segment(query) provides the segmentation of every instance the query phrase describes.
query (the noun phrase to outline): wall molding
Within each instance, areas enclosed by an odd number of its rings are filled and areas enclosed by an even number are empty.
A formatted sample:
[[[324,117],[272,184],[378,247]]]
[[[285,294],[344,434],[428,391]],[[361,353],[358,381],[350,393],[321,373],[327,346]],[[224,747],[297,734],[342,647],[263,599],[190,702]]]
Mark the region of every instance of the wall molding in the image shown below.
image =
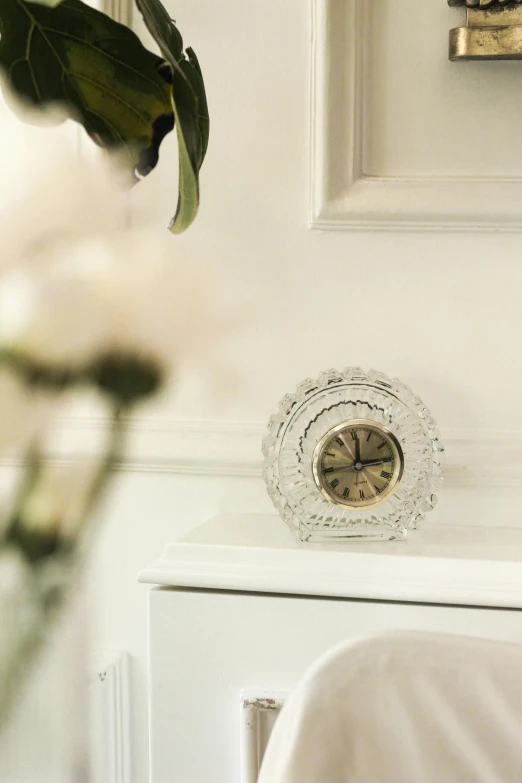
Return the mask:
[[[136,417],[128,420],[127,448],[124,461],[119,465],[119,470],[127,472],[193,474],[245,477],[259,477],[261,473],[261,443],[266,425],[253,422],[155,419]],[[68,463],[77,456],[89,457],[96,454],[108,428],[108,422],[100,417],[62,417],[49,449],[50,461]]]
[[[311,229],[330,230],[469,230],[497,231],[502,230],[522,231],[522,178],[446,177],[388,177],[366,176],[363,170],[364,73],[364,50],[370,26],[372,0],[312,0],[310,153],[309,224]]]
[[[249,688],[241,690],[240,699],[240,737],[241,783],[257,783],[263,757],[274,722],[288,697],[289,692],[264,688]]]
[[[91,654],[90,702],[92,719],[91,724],[91,745],[92,783],[131,783],[130,703],[128,664],[128,655],[124,652],[106,649],[98,649]]]
[[[266,428],[265,423],[243,421],[181,420],[159,418],[136,417],[128,420],[128,445],[124,461],[119,466],[119,471],[145,473],[207,475],[260,478],[262,461],[261,444]],[[522,487],[522,432],[461,429],[442,429],[441,438],[446,450],[445,485],[460,487],[483,487],[486,475],[488,487]],[[55,464],[69,464],[73,459],[95,455],[108,429],[108,422],[100,417],[62,417],[48,452],[49,461]],[[6,457],[0,460],[0,465],[12,466],[20,463],[15,459]]]

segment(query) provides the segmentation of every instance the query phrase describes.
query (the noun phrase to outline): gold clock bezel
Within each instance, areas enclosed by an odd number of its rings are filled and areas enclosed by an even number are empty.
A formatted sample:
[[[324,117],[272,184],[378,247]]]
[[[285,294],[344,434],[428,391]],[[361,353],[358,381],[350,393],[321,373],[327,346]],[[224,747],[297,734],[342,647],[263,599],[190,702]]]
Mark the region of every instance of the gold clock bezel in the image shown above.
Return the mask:
[[[404,455],[400,444],[395,435],[388,428],[376,421],[369,419],[349,419],[336,425],[326,432],[316,445],[312,459],[312,471],[316,485],[324,497],[333,505],[354,510],[371,508],[382,505],[398,489],[404,470]],[[351,428],[364,426],[378,431],[389,441],[394,458],[394,471],[387,488],[379,497],[357,502],[345,502],[330,492],[319,469],[320,462],[327,445],[338,432]]]

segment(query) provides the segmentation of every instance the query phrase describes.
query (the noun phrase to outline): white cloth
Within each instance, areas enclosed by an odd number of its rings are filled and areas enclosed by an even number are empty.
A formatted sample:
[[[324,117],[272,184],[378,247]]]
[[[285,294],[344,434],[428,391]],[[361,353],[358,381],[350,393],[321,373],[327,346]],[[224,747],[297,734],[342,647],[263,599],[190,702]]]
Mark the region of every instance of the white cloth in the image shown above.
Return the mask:
[[[454,636],[411,632],[395,632],[345,643],[324,654],[306,674],[290,697],[276,723],[263,760],[259,783],[522,783],[522,646]]]

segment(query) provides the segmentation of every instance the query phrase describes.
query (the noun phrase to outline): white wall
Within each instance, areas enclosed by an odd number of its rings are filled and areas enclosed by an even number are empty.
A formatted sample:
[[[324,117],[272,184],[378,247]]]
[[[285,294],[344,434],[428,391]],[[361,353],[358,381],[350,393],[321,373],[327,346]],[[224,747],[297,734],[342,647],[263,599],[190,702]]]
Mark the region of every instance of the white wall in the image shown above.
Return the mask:
[[[127,651],[130,656],[131,700],[131,737],[133,781],[144,783],[148,780],[147,713],[146,611],[147,588],[137,582],[136,575],[143,566],[157,558],[165,544],[224,508],[270,510],[260,480],[252,478],[228,478],[210,475],[167,474],[123,474],[118,479],[102,533],[98,540],[91,571],[93,628],[93,641],[96,647]]]
[[[504,433],[512,432],[515,455],[519,461],[522,428],[519,295],[522,289],[521,236],[514,233],[459,233],[438,231],[311,232],[308,227],[310,10],[307,0],[168,0],[167,5],[201,61],[208,90],[212,124],[209,154],[202,173],[202,203],[199,218],[186,235],[172,239],[173,252],[187,252],[193,259],[213,262],[221,296],[233,304],[238,323],[227,340],[211,350],[219,369],[213,387],[201,372],[178,376],[177,394],[171,393],[151,415],[154,421],[193,422],[195,460],[189,438],[186,442],[186,460],[154,462],[119,476],[92,562],[95,644],[128,650],[132,661],[134,782],[147,781],[146,632],[146,588],[136,583],[137,571],[160,554],[165,544],[221,509],[271,511],[259,475],[241,475],[241,464],[234,462],[225,424],[211,440],[217,454],[223,436],[225,466],[205,460],[205,421],[243,423],[254,439],[281,396],[304,378],[328,368],[362,364],[398,376],[418,391],[450,438],[449,460],[455,468],[439,517],[443,522],[460,515],[498,523],[505,507],[510,524],[516,524],[522,496],[516,476],[508,489],[498,478],[490,485],[488,469],[495,469],[481,445],[485,438],[495,456],[502,453]],[[136,190],[135,199],[149,210],[160,228],[166,226],[175,208],[175,139],[168,139],[158,169]],[[451,86],[455,67],[446,62],[446,39],[432,56],[439,79]],[[449,18],[445,0],[422,0],[434,13]],[[477,453],[482,455],[468,484],[462,453],[474,461]],[[414,157],[403,165],[421,174],[417,138]],[[493,160],[494,140],[484,132],[484,153]],[[414,89],[415,73],[403,70],[404,90]],[[385,153],[372,136],[379,163]],[[428,156],[436,169],[436,145]],[[255,461],[255,452],[249,440],[248,458]],[[514,64],[503,64],[511,74]]]

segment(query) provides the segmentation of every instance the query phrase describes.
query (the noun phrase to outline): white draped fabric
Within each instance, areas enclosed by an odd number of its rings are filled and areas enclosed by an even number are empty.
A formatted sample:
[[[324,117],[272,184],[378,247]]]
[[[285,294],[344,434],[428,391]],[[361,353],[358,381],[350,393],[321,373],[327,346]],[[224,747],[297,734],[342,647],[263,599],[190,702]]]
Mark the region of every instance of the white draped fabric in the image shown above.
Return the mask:
[[[327,653],[312,666],[294,691],[277,721],[263,761],[259,783],[522,783],[522,646],[463,637],[413,632],[394,632],[383,635],[344,643]]]

